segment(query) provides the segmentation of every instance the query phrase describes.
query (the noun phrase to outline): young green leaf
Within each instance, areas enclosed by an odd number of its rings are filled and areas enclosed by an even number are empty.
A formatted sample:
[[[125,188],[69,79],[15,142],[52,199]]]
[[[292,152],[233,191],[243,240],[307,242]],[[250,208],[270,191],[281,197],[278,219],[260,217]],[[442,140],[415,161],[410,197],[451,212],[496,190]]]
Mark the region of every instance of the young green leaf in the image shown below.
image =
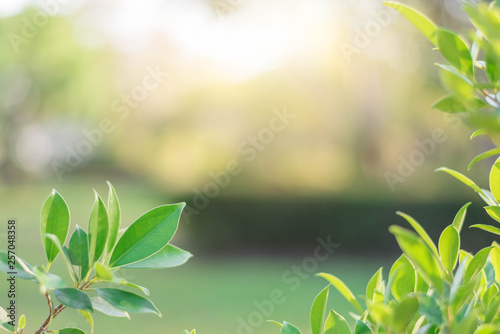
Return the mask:
[[[178,203],[180,204],[167,205],[158,207],[146,213],[140,217],[126,230],[117,243],[111,256],[110,263],[110,267],[115,267],[122,266],[143,260],[161,250],[172,238],[176,231],[181,213],[186,203]]]
[[[419,302],[416,296],[406,296],[400,303],[400,304],[396,306],[394,311],[394,315],[391,328],[394,328],[396,333],[404,333],[411,322],[417,313],[419,306]]]
[[[80,290],[73,288],[62,288],[60,289],[55,289],[54,294],[57,300],[63,304],[69,307],[81,310],[85,310],[93,313],[93,309],[91,301],[87,294]]]
[[[91,333],[95,332],[94,331],[94,321],[92,315],[89,311],[79,309],[78,311],[80,312],[87,321],[89,324],[91,328]]]
[[[446,269],[450,275],[453,271],[457,262],[460,245],[460,237],[454,225],[450,225],[443,231],[440,237],[439,242],[439,250],[441,261],[445,269]]]
[[[359,320],[356,320],[354,332],[354,334],[371,334],[373,333],[369,327],[363,322]]]
[[[320,292],[315,299],[312,305],[310,315],[310,321],[313,334],[323,334],[323,329],[324,319],[326,308],[327,299],[328,299],[329,286],[328,286]]]
[[[158,252],[147,258],[143,260],[123,266],[122,268],[133,269],[150,269],[169,268],[178,266],[184,264],[188,259],[192,257],[191,253],[169,244],[168,244]]]
[[[391,268],[389,276],[389,280],[393,279],[392,280],[391,289],[392,294],[397,301],[401,301],[404,297],[414,292],[415,292],[416,276],[415,269],[409,259],[403,254],[397,259]]]
[[[440,269],[437,261],[434,255],[424,241],[412,232],[397,226],[392,225],[388,230],[395,236],[399,245],[405,254],[412,262],[429,285],[433,286],[439,293],[443,293],[443,282],[441,278]]]
[[[77,225],[71,237],[70,236],[69,246],[68,250],[71,263],[76,266],[80,266],[79,280],[83,280],[89,271],[89,263],[88,237],[85,231]]]
[[[490,133],[485,129],[482,128],[477,130],[470,136],[470,140],[471,140],[479,136],[486,135],[487,135]]]
[[[468,167],[468,170],[470,170],[474,164],[484,159],[500,154],[500,148],[495,148],[488,151],[482,153],[473,158]]]
[[[19,319],[18,324],[18,328],[22,330],[23,329],[25,328],[26,322],[26,318],[24,314],[23,313]]]
[[[301,334],[300,330],[298,328],[291,324],[285,321],[284,323],[283,321],[283,326],[281,327],[280,334]]]
[[[494,247],[493,246],[489,246],[489,247],[484,248],[478,252],[476,254],[472,259],[469,264],[467,268],[465,273],[464,280],[465,282],[469,282],[471,280],[481,272],[485,266],[490,252]]]
[[[451,113],[470,112],[479,110],[484,109],[488,105],[483,101],[474,97],[469,97],[468,99],[464,100],[454,95],[448,95],[435,102],[431,107],[431,108],[439,110],[444,112]],[[471,165],[468,166],[471,167]]]
[[[99,259],[103,252],[106,244],[108,233],[109,227],[107,211],[105,206],[102,200],[99,195],[95,191],[95,201],[89,220],[88,233],[89,263],[89,267],[92,268],[94,263]]]
[[[500,228],[498,228],[494,226],[482,224],[474,224],[476,225],[471,225],[470,228],[478,228],[491,233],[498,235],[500,235]]]
[[[383,268],[381,267],[372,277],[368,283],[366,289],[366,297],[367,307],[370,301],[371,302],[376,302],[375,295],[376,297],[375,291],[378,290],[383,289],[383,281],[382,272]]]
[[[325,334],[349,334],[352,332],[351,331],[347,322],[341,315],[332,310],[331,310],[326,320],[325,325]]]
[[[126,312],[133,313],[152,313],[157,314],[160,316],[162,315],[150,300],[141,296],[122,290],[111,288],[98,288],[95,290],[97,294],[109,303],[119,309]]]
[[[457,171],[453,170],[443,167],[436,169],[436,171],[443,171],[451,175],[475,191],[479,193],[484,195],[481,188],[480,188],[471,180]]]
[[[463,39],[458,35],[452,31],[442,28],[438,28],[436,31],[437,41],[438,47],[441,54],[450,64],[469,77],[473,77],[473,63],[471,54],[469,48]]]
[[[498,284],[500,284],[500,247],[497,242],[493,242],[493,247],[490,253],[490,261],[494,269],[495,275],[495,279]]]
[[[112,251],[116,243],[120,226],[121,214],[120,204],[115,189],[109,181],[107,183],[109,187],[108,204],[109,231],[107,240],[106,245],[104,258],[108,258]]]
[[[464,223],[467,210],[467,209],[471,204],[471,202],[468,202],[459,210],[455,216],[455,217],[452,224],[458,232],[459,233],[460,233]]]
[[[493,195],[497,202],[500,201],[500,158],[498,158],[495,162],[491,170],[489,180],[490,185],[490,189]]]
[[[125,317],[129,319],[130,319],[130,317],[128,313],[117,308],[106,301],[100,297],[92,297],[91,299],[92,305],[94,309],[100,311],[100,312],[109,316],[116,317]]]
[[[46,237],[42,237],[48,234],[56,235],[62,246],[65,242],[69,227],[70,219],[70,215],[68,207],[65,201],[57,191],[53,190],[43,205],[41,213],[41,234],[47,258],[49,264],[53,262],[58,254],[59,250],[56,245],[54,245],[53,241]]]
[[[359,312],[364,312],[354,295],[348,287],[339,279],[335,276],[330,274],[324,273],[319,273],[315,275],[325,279],[330,283],[349,301]]]
[[[489,207],[484,207],[489,216],[498,222],[500,222],[500,207],[498,206],[487,206]]]
[[[429,247],[433,253],[437,256],[439,256],[437,249],[434,243],[423,227],[412,217],[402,212],[398,211],[396,214],[406,219],[422,239]]]
[[[383,2],[384,5],[391,7],[397,10],[404,16],[433,44],[437,46],[436,30],[437,28],[435,24],[428,18],[424,15],[420,13],[416,10],[403,4],[391,2]]]

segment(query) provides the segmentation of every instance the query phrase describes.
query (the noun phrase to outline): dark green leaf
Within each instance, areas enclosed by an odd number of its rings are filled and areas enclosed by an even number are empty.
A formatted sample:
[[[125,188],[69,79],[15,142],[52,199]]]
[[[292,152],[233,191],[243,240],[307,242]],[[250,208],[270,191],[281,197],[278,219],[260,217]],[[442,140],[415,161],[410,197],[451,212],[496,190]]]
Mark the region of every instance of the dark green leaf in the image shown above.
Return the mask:
[[[66,203],[59,193],[58,194],[54,189],[46,200],[42,208],[41,215],[41,234],[47,258],[49,263],[52,263],[58,254],[59,250],[56,245],[53,244],[53,241],[46,237],[42,237],[48,234],[56,235],[62,245],[64,245],[67,236],[70,220],[70,214]]]
[[[157,314],[160,316],[162,315],[150,300],[141,296],[122,290],[111,288],[97,288],[96,291],[100,297],[101,297],[109,303],[119,309],[126,312],[133,313],[152,313]]]
[[[77,328],[65,328],[58,331],[59,334],[85,334],[87,333],[82,330]]]
[[[7,273],[5,274],[14,272],[17,274],[9,274],[21,279],[30,280],[34,280],[35,276],[33,273],[33,268],[23,260],[16,256],[14,256],[15,260],[15,265],[13,271],[10,264],[8,257],[8,252],[0,249],[0,271]],[[24,264],[30,272],[26,271],[21,264],[21,260]]]
[[[88,239],[86,232],[77,225],[70,239],[69,244],[69,249],[68,249],[70,260],[72,264],[80,267],[79,277],[82,281],[90,270],[89,265]]]
[[[89,267],[92,268],[94,263],[99,259],[103,252],[106,244],[109,226],[107,212],[106,208],[102,200],[99,195],[95,191],[95,201],[89,220],[88,234],[89,262]]]
[[[93,313],[93,309],[91,301],[87,294],[80,290],[73,288],[63,288],[61,289],[55,289],[54,292],[55,297],[63,304],[69,307],[81,310],[85,310]]]

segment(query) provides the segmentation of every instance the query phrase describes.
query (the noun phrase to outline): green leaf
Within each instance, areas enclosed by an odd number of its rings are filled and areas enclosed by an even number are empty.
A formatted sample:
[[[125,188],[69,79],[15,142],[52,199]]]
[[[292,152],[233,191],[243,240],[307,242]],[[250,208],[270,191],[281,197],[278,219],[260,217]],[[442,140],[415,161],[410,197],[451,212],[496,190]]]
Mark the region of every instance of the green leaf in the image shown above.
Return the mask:
[[[486,73],[488,78],[491,83],[497,83],[497,82],[500,78],[500,61],[494,49],[490,43],[486,43],[485,52],[486,69]]]
[[[458,232],[459,233],[460,233],[464,223],[467,210],[467,209],[471,204],[471,202],[468,202],[458,211],[454,219],[452,224]]]
[[[50,239],[57,247],[62,254],[68,270],[73,281],[75,282],[79,281],[76,273],[72,265],[71,261],[69,257],[69,252],[66,248],[61,245],[59,239],[54,235],[50,234],[46,234],[46,237]]]
[[[442,171],[447,173],[451,175],[475,191],[479,193],[484,195],[484,194],[480,188],[471,180],[457,171],[453,170],[443,167],[436,169],[436,171]]]
[[[405,5],[399,3],[389,2],[383,2],[384,5],[391,7],[397,10],[404,16],[433,44],[437,46],[437,42],[436,33],[437,28],[435,24],[428,18],[414,9]]]
[[[95,267],[96,277],[101,280],[106,281],[113,281],[116,279],[115,276],[111,270],[107,267],[100,263],[96,263]]]
[[[331,310],[327,319],[325,323],[325,334],[349,334],[352,332],[351,331],[346,320],[339,314],[332,310]]]
[[[442,233],[439,240],[439,250],[441,261],[445,269],[451,274],[454,269],[458,259],[458,255],[460,247],[460,238],[459,234],[454,225],[449,225]]]
[[[391,268],[389,276],[392,281],[391,290],[392,294],[397,301],[401,301],[405,296],[411,293],[415,292],[416,276],[415,269],[409,259],[403,254],[397,259]]]
[[[470,77],[473,77],[473,63],[471,54],[469,48],[463,39],[457,34],[452,31],[441,28],[436,29],[437,45],[442,56],[453,66],[463,73]]]
[[[21,279],[30,280],[34,280],[35,278],[32,267],[20,258],[16,256],[14,256],[15,261],[14,270],[11,269],[11,263],[9,263],[8,252],[0,249],[0,271],[6,273],[16,272],[16,274],[9,274]],[[21,264],[23,262],[24,266],[29,270],[27,272]]]
[[[106,244],[109,226],[107,212],[106,208],[102,200],[99,195],[95,191],[95,200],[93,208],[89,219],[88,232],[89,263],[89,267],[92,268],[94,263],[99,259],[103,252]]]
[[[117,308],[106,301],[100,297],[92,297],[91,299],[92,305],[94,309],[100,311],[100,312],[109,316],[116,317],[125,317],[129,319],[130,319],[130,317],[128,313]]]
[[[55,289],[54,294],[58,301],[67,306],[73,308],[86,311],[93,312],[93,309],[91,301],[87,294],[80,290],[73,288],[63,288],[61,289]]]
[[[469,112],[476,111],[483,109],[488,106],[485,102],[479,99],[474,97],[470,97],[464,100],[454,95],[449,95],[442,98],[433,104],[431,108],[439,110],[444,112],[451,113]]]
[[[329,286],[328,286],[320,292],[316,297],[312,305],[310,315],[310,321],[313,334],[323,334],[323,326],[329,289]]]
[[[121,212],[119,200],[115,190],[111,183],[108,181],[107,183],[109,187],[108,204],[109,231],[105,251],[105,258],[108,258],[112,251],[116,243],[120,226],[121,216]]]
[[[77,225],[71,237],[70,238],[68,251],[70,260],[73,265],[80,267],[80,271],[79,275],[80,281],[84,279],[89,271],[90,270],[89,265],[88,239],[87,233]]]
[[[494,246],[490,253],[490,262],[492,265],[494,269],[495,273],[495,279],[498,284],[500,284],[500,246],[495,242],[494,241],[493,246]]]
[[[36,266],[34,268],[34,273],[36,274],[36,278],[44,290],[49,290],[66,287],[66,284],[62,278],[57,275],[47,272],[40,267]]]
[[[6,311],[1,307],[0,308],[0,329],[2,329],[9,332],[14,332],[15,328],[13,325],[9,324],[9,323],[11,320],[8,315]]]
[[[490,175],[489,181],[490,185],[490,189],[493,195],[497,202],[500,201],[500,158],[498,158],[495,162],[491,170]]]
[[[419,302],[417,298],[413,296],[408,296],[402,300],[400,304],[395,307],[393,321],[392,326],[395,330],[395,332],[400,333],[404,333],[416,314],[418,310],[419,306]]]
[[[364,312],[354,295],[348,287],[339,279],[337,277],[330,274],[324,273],[319,273],[315,275],[325,279],[329,282],[348,300],[360,313]]]
[[[119,309],[126,312],[133,313],[152,313],[157,314],[160,316],[162,315],[150,300],[141,296],[122,290],[111,288],[99,288],[95,290],[97,294],[109,303]]]
[[[181,212],[186,203],[178,203],[180,204],[167,205],[158,207],[146,213],[135,221],[125,232],[118,241],[111,256],[110,263],[110,267],[115,267],[122,266],[143,260],[161,250],[172,238],[176,231]]]
[[[368,302],[376,302],[376,300],[375,295],[376,297],[375,291],[381,289],[379,288],[383,288],[383,281],[382,272],[383,268],[381,267],[372,277],[368,283],[366,289],[366,295],[367,307],[368,305],[369,307]]]
[[[372,334],[372,332],[370,328],[363,322],[359,320],[356,320],[354,332],[354,334]]]
[[[442,84],[456,99],[460,101],[462,110],[460,111],[469,111],[477,110],[481,109],[481,102],[477,102],[476,97],[476,88],[469,79],[465,79],[463,74],[458,74],[451,71],[445,70],[441,68],[439,71],[439,76]]]
[[[486,135],[487,135],[490,133],[485,129],[482,128],[477,130],[471,135],[470,140],[471,140],[479,136]]]
[[[292,324],[286,322],[286,321],[282,323],[284,324],[283,325],[280,331],[280,334],[301,334],[300,330]]]
[[[93,333],[94,329],[94,321],[91,313],[85,310],[83,310],[79,309],[78,311],[82,314],[89,324],[91,328],[91,332]]]
[[[133,269],[152,269],[169,268],[178,266],[184,264],[188,259],[192,257],[191,253],[169,244],[168,244],[158,252],[147,258],[143,260],[123,266],[122,268]]]
[[[479,326],[474,332],[473,334],[498,334],[500,331],[500,327],[492,324],[486,324]]]
[[[396,214],[406,219],[418,234],[429,247],[433,253],[437,256],[439,256],[437,249],[434,243],[425,230],[414,218],[402,212],[398,211]]]
[[[476,156],[470,163],[468,167],[468,170],[470,170],[473,165],[479,161],[491,157],[495,155],[500,154],[500,148],[496,148],[482,153]]]
[[[24,329],[26,324],[26,318],[24,314],[19,318],[18,327],[20,329]]]
[[[491,233],[498,235],[500,235],[500,228],[498,228],[494,226],[482,224],[474,224],[476,225],[471,225],[470,228],[478,228]]]
[[[398,243],[405,254],[411,261],[419,271],[420,275],[425,279],[427,283],[435,288],[439,293],[443,293],[443,284],[440,273],[440,269],[434,255],[424,241],[412,232],[397,226],[392,225],[389,229],[390,232],[395,235]]]
[[[500,222],[500,207],[498,206],[487,206],[489,207],[484,207],[489,216],[498,222]]]
[[[59,334],[85,334],[87,333],[82,330],[77,328],[65,328],[58,331]]]
[[[476,254],[472,259],[469,264],[467,268],[465,273],[464,280],[465,282],[469,282],[471,280],[481,272],[486,264],[488,257],[489,254],[493,247],[494,246],[491,246],[484,248],[478,252]]]
[[[41,215],[41,235],[51,234],[56,235],[62,245],[64,244],[67,236],[70,220],[70,215],[68,207],[65,201],[57,191],[53,190],[52,192],[46,200],[42,208]],[[49,264],[53,262],[58,254],[59,250],[56,245],[54,245],[53,241],[46,237],[42,237],[43,242],[46,254]]]

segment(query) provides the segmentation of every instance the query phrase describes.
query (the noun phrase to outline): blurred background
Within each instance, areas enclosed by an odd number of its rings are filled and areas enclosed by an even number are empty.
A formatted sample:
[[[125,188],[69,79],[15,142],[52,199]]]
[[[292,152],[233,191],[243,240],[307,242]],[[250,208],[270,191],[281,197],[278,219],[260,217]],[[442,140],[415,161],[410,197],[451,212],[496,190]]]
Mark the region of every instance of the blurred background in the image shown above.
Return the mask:
[[[394,213],[399,209],[417,218],[435,239],[463,204],[472,201],[466,225],[488,221],[474,193],[446,175],[433,173],[441,165],[465,172],[469,160],[492,145],[481,138],[468,142],[472,130],[464,119],[429,109],[433,102],[444,94],[434,64],[440,60],[429,42],[400,15],[373,0],[214,0],[86,1],[78,0],[0,1],[0,197],[2,221],[13,218],[18,220],[18,255],[33,264],[45,262],[39,232],[39,208],[53,187],[57,189],[69,203],[73,223],[86,227],[93,199],[92,188],[106,196],[106,179],[113,183],[120,197],[125,227],[153,206],[180,201],[189,204],[173,243],[193,252],[194,258],[181,267],[163,271],[125,272],[127,278],[148,287],[164,318],[134,314],[131,320],[106,318],[96,313],[95,333],[136,333],[142,330],[157,333],[180,333],[184,329],[198,328],[200,334],[241,333],[275,333],[277,328],[262,319],[286,320],[307,330],[308,311],[314,297],[326,283],[312,274],[321,271],[331,272],[350,283],[358,295],[373,273],[399,256],[397,244],[386,229],[392,224],[407,224]],[[456,0],[407,1],[440,24],[466,33],[470,27]],[[28,333],[46,318],[45,302],[34,286],[20,281],[19,308],[28,314]],[[462,246],[473,251],[491,242],[489,234],[468,230]],[[481,162],[466,174],[482,186],[486,185],[491,160]],[[81,315],[68,311],[53,324],[90,328]],[[314,259],[315,249],[328,240],[336,244],[334,254]],[[276,289],[283,293],[284,302],[273,304],[272,310],[261,308]],[[334,292],[329,301],[346,315],[353,310]],[[6,228],[0,235],[4,246]]]

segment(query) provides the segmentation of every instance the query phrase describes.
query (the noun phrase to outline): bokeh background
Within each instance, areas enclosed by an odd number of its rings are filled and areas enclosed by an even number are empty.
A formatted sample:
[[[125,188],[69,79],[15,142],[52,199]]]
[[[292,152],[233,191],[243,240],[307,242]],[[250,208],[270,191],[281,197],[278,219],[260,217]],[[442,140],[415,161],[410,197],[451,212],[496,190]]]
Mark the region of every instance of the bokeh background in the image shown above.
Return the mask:
[[[108,1],[98,0],[0,1],[0,195],[1,219],[15,218],[18,222],[18,255],[32,263],[45,263],[39,232],[39,212],[44,199],[54,187],[68,200],[73,223],[86,227],[95,189],[106,196],[106,179],[113,183],[121,199],[124,226],[133,222],[139,215],[157,205],[185,200],[189,206],[173,243],[193,252],[194,258],[181,267],[163,271],[125,272],[126,277],[148,287],[164,318],[135,314],[131,319],[109,319],[96,313],[95,333],[181,333],[183,329],[197,328],[201,334],[240,333],[276,333],[275,325],[262,323],[262,319],[286,320],[307,330],[309,305],[325,283],[311,274],[321,271],[331,272],[350,283],[358,295],[374,271],[398,257],[398,246],[386,229],[392,224],[406,224],[394,213],[399,209],[417,218],[435,238],[463,204],[472,200],[467,226],[487,219],[473,193],[447,176],[433,173],[435,168],[445,165],[463,172],[471,158],[492,145],[483,139],[468,140],[472,130],[465,119],[431,110],[430,105],[443,94],[434,64],[440,60],[430,45],[404,18],[373,0],[192,0]],[[410,1],[405,2],[423,11],[439,24],[466,32],[470,27],[456,0]],[[34,286],[19,282],[19,308],[28,315],[28,333],[46,318],[45,302]],[[466,231],[464,247],[473,251],[492,241],[486,232]],[[321,237],[338,244],[333,254],[323,261],[310,261]],[[257,307],[277,288],[287,301],[264,313]],[[490,162],[484,160],[466,174],[485,186]],[[90,328],[81,315],[68,311],[54,323]],[[334,292],[329,301],[349,318],[350,307]],[[289,274],[296,267],[307,270],[292,285]],[[4,246],[6,228],[0,234]]]

